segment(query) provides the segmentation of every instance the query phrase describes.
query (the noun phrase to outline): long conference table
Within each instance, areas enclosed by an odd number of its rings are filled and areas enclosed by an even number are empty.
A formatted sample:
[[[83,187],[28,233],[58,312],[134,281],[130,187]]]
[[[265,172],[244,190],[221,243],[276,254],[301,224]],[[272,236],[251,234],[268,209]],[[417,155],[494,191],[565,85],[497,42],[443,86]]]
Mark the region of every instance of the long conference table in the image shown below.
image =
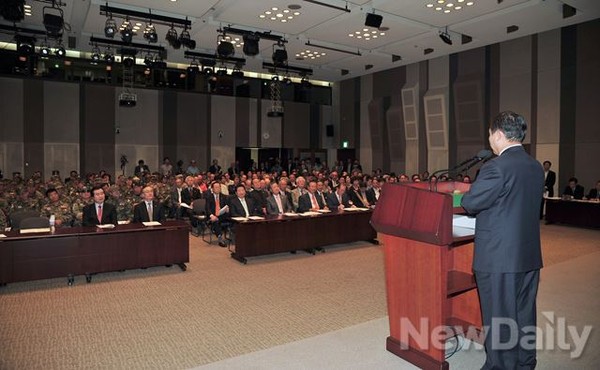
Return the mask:
[[[596,201],[582,200],[564,200],[556,198],[546,198],[546,210],[545,219],[548,224],[557,223],[567,224],[581,227],[596,228],[600,228],[600,202]]]
[[[67,277],[69,286],[73,284],[75,275],[85,275],[88,283],[92,280],[92,274],[165,265],[178,265],[184,272],[189,261],[189,225],[182,221],[167,221],[158,226],[144,226],[140,224],[119,225],[111,229],[102,229],[94,227],[79,227],[56,229],[54,233],[47,232],[37,233],[21,233],[17,231],[5,232],[6,237],[0,238],[0,286],[9,283],[60,277]]]
[[[313,253],[315,249],[328,245],[358,241],[368,241],[377,245],[377,234],[370,223],[372,210],[356,211],[347,211],[336,211],[308,216],[269,215],[260,220],[247,220],[238,222],[234,221],[235,251],[231,253],[231,257],[246,265],[248,257],[303,250]]]

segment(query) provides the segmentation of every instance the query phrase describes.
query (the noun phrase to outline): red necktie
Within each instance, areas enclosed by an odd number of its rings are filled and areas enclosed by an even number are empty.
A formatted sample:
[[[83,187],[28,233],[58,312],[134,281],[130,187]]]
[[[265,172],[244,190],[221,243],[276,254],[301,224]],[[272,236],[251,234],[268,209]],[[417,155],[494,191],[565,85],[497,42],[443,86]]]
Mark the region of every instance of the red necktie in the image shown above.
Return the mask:
[[[220,208],[220,200],[218,195],[216,195],[215,198],[216,205],[215,208],[215,216],[219,216]]]
[[[98,209],[97,214],[98,222],[101,223],[102,221],[102,205],[98,205]]]
[[[314,193],[310,193],[312,205],[313,209],[319,209],[319,205],[318,204],[315,196]]]

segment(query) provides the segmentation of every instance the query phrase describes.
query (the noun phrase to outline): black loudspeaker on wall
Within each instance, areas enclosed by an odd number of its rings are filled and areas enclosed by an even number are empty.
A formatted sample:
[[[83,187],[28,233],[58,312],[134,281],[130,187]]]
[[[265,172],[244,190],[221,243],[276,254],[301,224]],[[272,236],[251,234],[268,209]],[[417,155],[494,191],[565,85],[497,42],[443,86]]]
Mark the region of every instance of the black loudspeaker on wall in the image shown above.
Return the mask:
[[[332,125],[326,125],[326,136],[329,137],[333,137],[334,135],[334,126]]]

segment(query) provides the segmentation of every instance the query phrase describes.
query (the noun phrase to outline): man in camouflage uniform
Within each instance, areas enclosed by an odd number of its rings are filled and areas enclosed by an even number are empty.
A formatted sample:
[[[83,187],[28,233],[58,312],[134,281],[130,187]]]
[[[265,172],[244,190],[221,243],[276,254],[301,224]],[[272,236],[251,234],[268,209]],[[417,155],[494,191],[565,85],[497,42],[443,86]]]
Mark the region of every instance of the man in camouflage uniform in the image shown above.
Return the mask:
[[[82,224],[83,208],[87,205],[92,203],[93,199],[91,196],[90,190],[88,188],[84,188],[79,191],[78,196],[72,203],[72,212],[74,216],[74,226],[81,226]]]
[[[48,199],[47,203],[43,206],[41,212],[41,216],[44,217],[50,218],[51,214],[55,216],[55,227],[68,227],[72,225],[74,219],[70,203],[66,199],[62,199],[56,189],[51,189],[46,190],[46,195]]]

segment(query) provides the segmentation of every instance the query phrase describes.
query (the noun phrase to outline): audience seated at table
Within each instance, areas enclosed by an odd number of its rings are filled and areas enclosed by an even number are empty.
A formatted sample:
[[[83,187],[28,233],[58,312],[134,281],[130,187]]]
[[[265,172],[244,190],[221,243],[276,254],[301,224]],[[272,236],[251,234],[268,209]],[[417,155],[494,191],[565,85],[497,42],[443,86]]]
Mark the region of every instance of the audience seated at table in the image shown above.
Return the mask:
[[[600,199],[600,180],[596,183],[595,187],[590,190],[587,196],[587,199],[592,200],[596,200]]]
[[[581,200],[584,196],[584,187],[578,184],[578,182],[577,178],[573,177],[569,178],[569,183],[565,188],[562,195],[566,198],[572,198]]]

